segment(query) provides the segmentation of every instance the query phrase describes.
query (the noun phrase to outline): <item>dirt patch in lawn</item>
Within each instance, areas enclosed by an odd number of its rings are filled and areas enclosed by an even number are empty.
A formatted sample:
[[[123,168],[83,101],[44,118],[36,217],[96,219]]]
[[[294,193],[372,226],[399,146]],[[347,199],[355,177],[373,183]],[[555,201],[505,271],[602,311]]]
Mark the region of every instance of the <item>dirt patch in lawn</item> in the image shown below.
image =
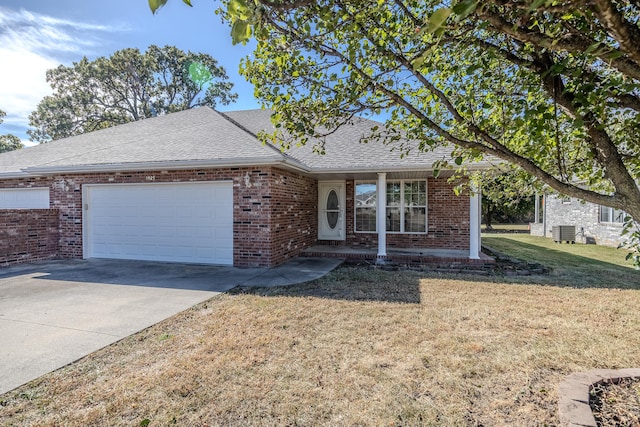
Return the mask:
[[[568,373],[599,368],[640,367],[640,335],[631,332],[640,328],[640,290],[582,289],[525,284],[499,283],[499,278],[447,277],[410,272],[342,268],[315,282],[291,287],[251,290],[222,295],[0,397],[0,425],[137,425],[148,419],[151,425],[261,425],[392,426],[402,425],[493,426],[557,425],[557,386]]]

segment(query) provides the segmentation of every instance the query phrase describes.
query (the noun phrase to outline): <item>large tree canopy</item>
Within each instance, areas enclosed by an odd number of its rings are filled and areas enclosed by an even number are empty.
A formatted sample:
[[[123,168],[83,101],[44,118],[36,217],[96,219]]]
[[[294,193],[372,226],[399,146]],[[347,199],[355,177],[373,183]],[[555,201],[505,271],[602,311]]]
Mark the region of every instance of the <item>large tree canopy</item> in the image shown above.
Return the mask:
[[[480,181],[482,193],[482,210],[483,222],[488,230],[492,229],[493,219],[510,223],[518,222],[522,223],[533,219],[535,204],[536,185],[532,182],[533,178],[518,168],[505,163],[494,168],[483,171],[473,178]]]
[[[398,0],[263,1],[259,3],[230,0],[228,17],[234,21],[234,33],[248,35],[250,27],[243,27],[242,22],[252,24],[258,43],[254,56],[243,61],[242,71],[256,87],[256,95],[275,110],[287,131],[302,137],[323,128],[330,131],[356,114],[370,113],[388,116],[381,138],[393,138],[395,128],[422,142],[424,149],[445,143],[460,147],[456,154],[475,159],[485,153],[511,162],[563,194],[622,209],[640,219],[640,190],[636,182],[640,175],[640,141],[638,131],[640,104],[640,31],[638,24],[640,5],[603,0],[581,1],[521,1],[457,2]]]
[[[69,67],[62,65],[47,72],[47,80],[54,91],[53,95],[45,97],[30,116],[30,125],[36,129],[28,131],[32,140],[44,142],[146,118],[156,115],[202,106],[225,105],[236,99],[237,95],[231,92],[232,86],[225,72],[209,54],[186,52],[171,46],[159,47],[151,45],[145,53],[133,48],[118,51],[109,57],[102,57],[90,62],[86,57]]]
[[[21,141],[17,136],[10,134],[0,135],[0,153],[20,149],[24,147]],[[4,111],[0,110],[0,123],[1,125],[6,114]]]

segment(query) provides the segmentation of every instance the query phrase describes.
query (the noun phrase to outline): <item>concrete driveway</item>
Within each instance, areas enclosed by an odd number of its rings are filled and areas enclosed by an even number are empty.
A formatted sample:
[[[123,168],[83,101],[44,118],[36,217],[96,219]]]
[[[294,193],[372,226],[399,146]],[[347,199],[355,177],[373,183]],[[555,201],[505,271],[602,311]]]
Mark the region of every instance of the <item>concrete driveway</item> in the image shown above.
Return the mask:
[[[267,286],[284,285],[308,281],[324,275],[339,264],[339,260],[309,258],[300,258],[273,269],[223,267],[117,260],[72,260],[43,262],[0,269],[0,395],[58,368],[236,286]]]

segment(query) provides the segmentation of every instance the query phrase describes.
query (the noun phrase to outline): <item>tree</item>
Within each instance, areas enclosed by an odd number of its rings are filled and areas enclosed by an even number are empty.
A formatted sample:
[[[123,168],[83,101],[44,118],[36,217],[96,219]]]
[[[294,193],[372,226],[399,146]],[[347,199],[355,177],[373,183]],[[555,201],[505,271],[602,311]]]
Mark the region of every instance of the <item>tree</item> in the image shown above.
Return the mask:
[[[487,229],[491,231],[494,217],[503,222],[524,222],[531,218],[535,205],[534,198],[536,190],[536,186],[531,176],[525,173],[519,168],[504,166],[484,171],[473,178],[478,181],[482,194],[482,209],[483,221]]]
[[[61,65],[47,72],[47,80],[54,91],[53,95],[45,97],[30,116],[30,125],[36,129],[28,131],[32,140],[44,142],[163,114],[201,106],[215,107],[218,103],[225,105],[236,99],[237,95],[231,92],[233,84],[229,82],[224,69],[210,55],[183,51],[171,46],[162,47],[151,46],[144,53],[132,48],[120,50],[109,57],[100,57],[92,61],[85,58],[69,67]]]
[[[19,138],[14,135],[10,134],[0,135],[0,153],[11,151],[23,148],[24,146]],[[6,113],[0,109],[0,124],[2,124],[3,120],[2,118],[6,116]]]
[[[254,55],[244,60],[240,71],[254,84],[257,97],[275,110],[274,120],[287,132],[304,143],[309,135],[319,137],[349,122],[353,116],[370,114],[385,118],[385,126],[371,136],[386,141],[397,139],[400,132],[421,142],[421,150],[444,144],[456,146],[452,159],[457,165],[489,155],[514,164],[561,194],[628,211],[626,231],[640,244],[640,233],[631,217],[640,218],[640,138],[639,127],[640,97],[640,2],[622,2],[611,0],[418,0],[225,0],[226,10],[219,11],[230,21],[233,42],[244,42],[251,37],[258,39]],[[153,2],[157,8],[167,1]]]

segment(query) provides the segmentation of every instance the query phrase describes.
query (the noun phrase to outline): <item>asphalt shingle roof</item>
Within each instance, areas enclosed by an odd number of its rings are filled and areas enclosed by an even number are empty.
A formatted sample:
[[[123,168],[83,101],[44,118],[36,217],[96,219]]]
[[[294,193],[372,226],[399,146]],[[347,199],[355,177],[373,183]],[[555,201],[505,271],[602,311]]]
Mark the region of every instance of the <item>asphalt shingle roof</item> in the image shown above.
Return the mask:
[[[0,155],[0,173],[18,172],[28,168],[46,168],[50,169],[86,166],[100,166],[168,162],[210,161],[218,163],[248,161],[257,163],[282,158],[282,154],[272,147],[263,145],[254,137],[232,123],[219,113],[210,108],[197,108],[117,126],[51,142]]]
[[[378,122],[360,118],[355,118],[352,124],[343,125],[338,131],[324,138],[324,154],[321,155],[313,151],[314,144],[321,144],[321,140],[310,140],[305,146],[296,146],[292,144],[286,153],[316,171],[329,170],[395,169],[399,168],[428,170],[432,169],[432,164],[437,160],[445,159],[450,160],[451,147],[439,147],[432,151],[426,152],[419,151],[417,141],[404,141],[405,146],[410,147],[410,155],[401,157],[400,143],[386,145],[378,141],[371,141],[367,143],[360,143],[361,137],[371,135],[371,127],[382,125]],[[256,135],[261,131],[272,133],[276,130],[270,120],[271,111],[267,110],[246,110],[223,113]]]
[[[16,176],[28,173],[52,173],[60,171],[122,170],[146,167],[151,168],[228,165],[250,165],[288,163],[312,172],[379,170],[430,170],[435,160],[450,158],[451,148],[443,147],[426,153],[417,151],[417,143],[409,141],[414,147],[410,155],[402,158],[397,145],[385,145],[373,140],[367,144],[360,143],[360,139],[371,132],[371,128],[379,123],[364,119],[355,119],[353,124],[345,125],[324,140],[325,155],[313,152],[314,140],[303,146],[293,146],[283,153],[280,148],[261,143],[256,136],[260,131],[273,132],[274,128],[270,120],[271,112],[267,110],[251,110],[220,113],[207,106],[134,122],[6,153],[0,154],[0,176]]]

